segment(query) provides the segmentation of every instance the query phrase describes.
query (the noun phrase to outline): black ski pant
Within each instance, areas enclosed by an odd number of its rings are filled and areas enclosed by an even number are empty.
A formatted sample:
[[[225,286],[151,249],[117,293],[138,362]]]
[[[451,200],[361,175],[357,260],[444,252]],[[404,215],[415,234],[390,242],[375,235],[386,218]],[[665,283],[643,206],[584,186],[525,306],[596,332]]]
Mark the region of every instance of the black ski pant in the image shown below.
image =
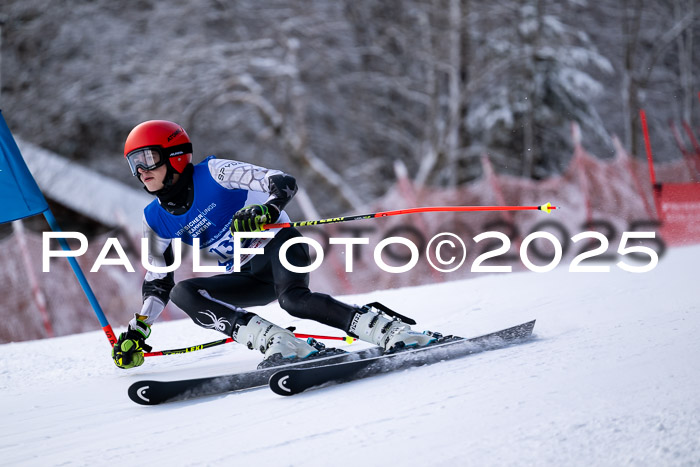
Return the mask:
[[[338,301],[325,294],[310,292],[309,287],[309,274],[292,272],[282,265],[279,258],[279,251],[284,242],[301,235],[294,227],[280,230],[265,247],[265,254],[256,255],[248,262],[242,266],[240,272],[184,280],[176,284],[170,294],[170,299],[180,308],[197,324],[203,327],[218,330],[230,336],[237,325],[246,325],[253,315],[242,308],[266,305],[277,299],[282,309],[295,317],[313,320],[345,331],[349,329],[356,308]],[[310,258],[307,244],[297,243],[288,249],[286,255],[288,262],[297,267],[309,266]]]

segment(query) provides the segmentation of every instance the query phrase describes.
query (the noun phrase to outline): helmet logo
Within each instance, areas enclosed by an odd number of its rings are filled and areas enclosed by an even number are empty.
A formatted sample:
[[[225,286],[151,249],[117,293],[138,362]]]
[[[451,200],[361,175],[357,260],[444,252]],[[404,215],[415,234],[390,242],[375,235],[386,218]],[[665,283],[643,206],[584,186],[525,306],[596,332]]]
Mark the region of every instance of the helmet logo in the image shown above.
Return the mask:
[[[183,131],[182,128],[178,128],[176,131],[167,137],[167,141],[169,142],[177,136]]]

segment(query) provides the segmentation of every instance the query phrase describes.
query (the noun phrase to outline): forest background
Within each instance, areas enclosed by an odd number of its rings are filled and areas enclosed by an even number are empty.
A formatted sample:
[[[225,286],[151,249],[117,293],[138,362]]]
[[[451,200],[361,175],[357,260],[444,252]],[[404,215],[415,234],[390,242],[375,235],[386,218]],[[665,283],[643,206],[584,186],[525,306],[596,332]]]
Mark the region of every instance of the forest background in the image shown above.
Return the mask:
[[[10,0],[3,2],[1,107],[12,131],[20,137],[114,177],[131,183],[121,153],[126,135],[135,124],[155,117],[181,122],[194,141],[196,161],[212,153],[288,171],[300,179],[323,216],[351,211],[384,194],[394,175],[394,160],[402,160],[415,184],[449,188],[474,181],[484,173],[480,157],[486,153],[497,172],[539,180],[564,172],[572,157],[570,122],[579,122],[588,151],[602,159],[614,156],[611,135],[617,135],[630,154],[644,157],[638,109],[648,109],[656,156],[661,160],[681,157],[668,123],[690,122],[698,107],[700,52],[698,6],[691,0],[499,0],[487,3],[468,0],[356,0],[155,2]]]

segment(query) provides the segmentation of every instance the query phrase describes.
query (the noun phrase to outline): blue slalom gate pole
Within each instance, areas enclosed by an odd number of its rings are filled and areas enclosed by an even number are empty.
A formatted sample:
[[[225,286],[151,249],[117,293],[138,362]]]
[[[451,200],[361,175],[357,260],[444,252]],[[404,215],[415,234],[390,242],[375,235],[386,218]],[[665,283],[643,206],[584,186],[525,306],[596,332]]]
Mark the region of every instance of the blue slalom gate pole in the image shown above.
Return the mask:
[[[68,256],[67,258],[71,267],[96,315],[111,345],[116,344],[117,340],[113,331],[103,311],[86,278],[75,257]],[[53,232],[58,232],[62,231],[58,225],[56,219],[49,208],[43,214]],[[70,247],[64,238],[57,238],[62,249],[66,251],[71,251]]]
[[[43,213],[51,229],[56,232],[62,232],[50,210],[47,202],[27,166],[1,111],[0,112],[0,198],[2,202],[0,209],[0,224],[36,215]],[[83,273],[74,257],[68,257],[69,262],[103,329],[111,345],[115,344],[117,340],[100,306]],[[63,250],[71,251],[65,239],[60,238],[59,242]]]

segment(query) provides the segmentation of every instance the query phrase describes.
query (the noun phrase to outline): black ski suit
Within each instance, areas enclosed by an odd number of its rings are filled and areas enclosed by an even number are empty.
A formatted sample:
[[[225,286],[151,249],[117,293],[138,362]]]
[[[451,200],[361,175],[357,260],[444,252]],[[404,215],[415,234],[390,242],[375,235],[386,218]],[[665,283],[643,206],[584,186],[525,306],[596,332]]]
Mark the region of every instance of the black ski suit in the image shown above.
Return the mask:
[[[139,313],[148,324],[153,324],[170,299],[200,326],[217,330],[230,337],[237,324],[246,324],[253,314],[241,308],[265,305],[277,299],[284,310],[295,317],[314,320],[345,331],[349,329],[356,308],[338,301],[327,295],[309,291],[309,274],[288,271],[279,261],[279,249],[286,240],[301,235],[295,228],[280,229],[271,240],[260,242],[256,247],[264,247],[264,253],[246,257],[240,271],[200,278],[187,279],[174,284],[173,273],[147,273],[143,285],[143,307]],[[232,198],[244,199],[247,204],[267,204],[275,206],[280,213],[280,223],[289,219],[283,209],[297,191],[295,179],[287,174],[239,162],[212,158],[198,164],[198,176],[193,176],[194,168],[189,165],[176,184],[158,193],[158,205],[150,209],[161,209],[174,216],[182,215],[192,208],[197,195],[197,205],[206,205],[208,201],[200,199],[207,193],[207,184],[216,183],[231,192]],[[163,229],[149,224],[149,215],[144,216],[144,235],[150,239],[149,262],[156,265],[170,264],[172,260],[171,240],[178,237],[166,238],[159,234]],[[310,264],[307,244],[295,244],[288,249],[286,255],[289,262],[298,267]],[[210,180],[202,172],[207,169],[210,175]],[[186,230],[186,225],[177,232]]]

